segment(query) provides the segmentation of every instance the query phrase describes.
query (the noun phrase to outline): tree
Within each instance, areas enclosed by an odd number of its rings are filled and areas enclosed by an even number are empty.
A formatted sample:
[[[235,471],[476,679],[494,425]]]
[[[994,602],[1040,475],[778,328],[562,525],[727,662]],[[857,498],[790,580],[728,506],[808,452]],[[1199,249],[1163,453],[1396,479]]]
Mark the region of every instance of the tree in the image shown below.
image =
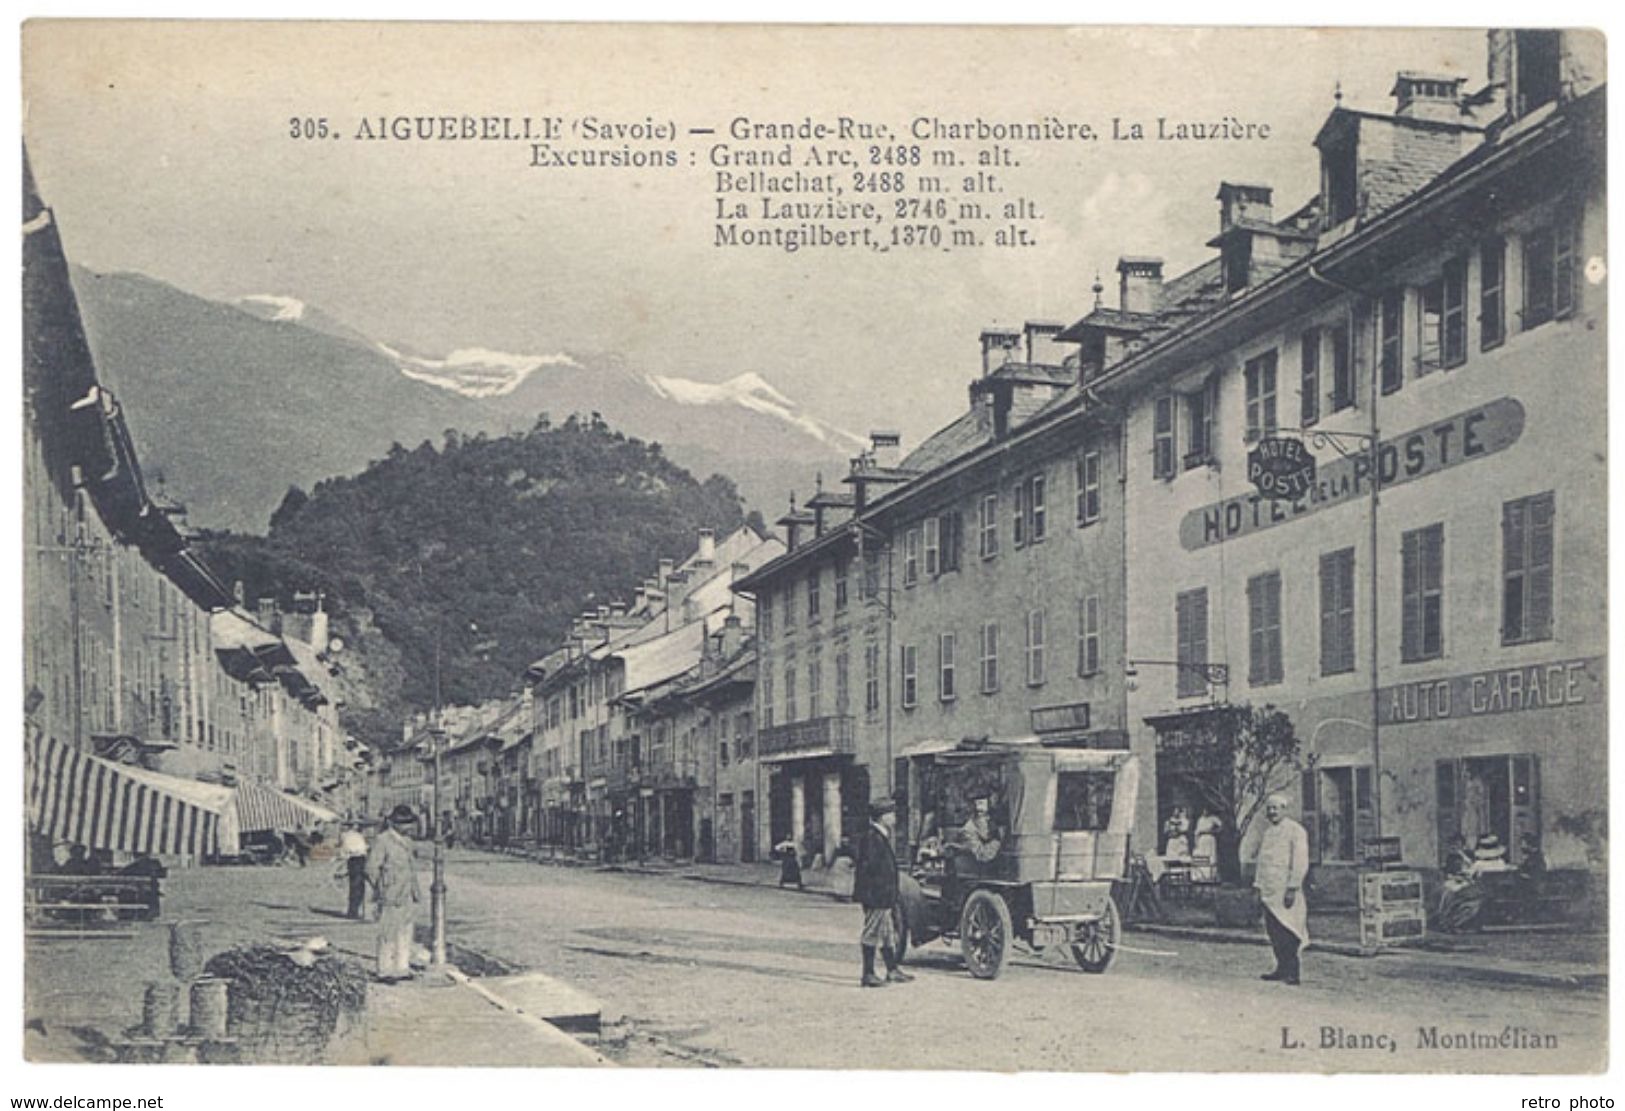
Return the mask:
[[[1287,788],[1302,766],[1301,745],[1289,715],[1269,704],[1256,708],[1243,703],[1218,706],[1204,713],[1198,723],[1182,731],[1169,763],[1180,770],[1170,773],[1200,799],[1207,810],[1223,817],[1226,826],[1218,838],[1220,852],[1218,864],[1222,878],[1232,882],[1240,877],[1239,847],[1271,793]]]

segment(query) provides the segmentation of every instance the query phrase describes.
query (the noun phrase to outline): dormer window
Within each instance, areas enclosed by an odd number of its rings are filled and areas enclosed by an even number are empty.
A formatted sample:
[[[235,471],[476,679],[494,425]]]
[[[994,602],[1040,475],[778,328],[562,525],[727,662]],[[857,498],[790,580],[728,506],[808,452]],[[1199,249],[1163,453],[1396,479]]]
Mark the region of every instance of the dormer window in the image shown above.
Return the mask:
[[[1222,248],[1221,260],[1226,290],[1232,294],[1246,288],[1250,280],[1252,260],[1252,237],[1247,234],[1234,234],[1227,237]]]
[[[1521,116],[1559,98],[1561,87],[1561,32],[1556,30],[1517,30],[1515,34],[1516,65],[1514,94],[1516,115]]]
[[[1356,147],[1352,140],[1323,151],[1322,162],[1324,202],[1327,228],[1334,227],[1354,217],[1358,210],[1358,181]]]

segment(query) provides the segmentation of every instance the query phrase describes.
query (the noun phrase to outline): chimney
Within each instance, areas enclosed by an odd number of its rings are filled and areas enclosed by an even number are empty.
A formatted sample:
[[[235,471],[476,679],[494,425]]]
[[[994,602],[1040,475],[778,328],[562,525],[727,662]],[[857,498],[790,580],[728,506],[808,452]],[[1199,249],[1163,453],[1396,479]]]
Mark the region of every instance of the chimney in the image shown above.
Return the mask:
[[[239,579],[234,581],[233,586],[233,593],[236,605],[241,608],[246,605],[246,593],[244,583]]]
[[[1462,123],[1462,87],[1466,78],[1401,70],[1390,93],[1395,99],[1395,115],[1401,118],[1450,123]]]
[[[1272,208],[1272,189],[1268,186],[1245,183],[1222,182],[1217,195],[1221,208],[1221,234],[1243,220],[1268,223],[1273,221]]]
[[[675,561],[670,558],[663,558],[659,560],[657,584],[661,590],[665,589],[675,567]]]
[[[741,562],[732,562],[730,572],[730,582],[736,582],[749,574],[750,570],[748,564]]]
[[[1010,419],[1013,403],[1015,383],[1007,380],[997,380],[991,384],[991,400],[994,440],[1002,440],[1007,436],[1010,428]]]
[[[1010,329],[988,328],[982,331],[979,338],[982,363],[982,372],[984,377],[1014,359],[1019,352],[1021,341],[1021,333]]]
[[[634,600],[632,604],[632,612],[635,613],[642,609],[646,600],[645,587],[639,586],[634,593]]]
[[[1119,307],[1122,312],[1145,314],[1156,312],[1160,306],[1161,296],[1163,259],[1150,257],[1124,256],[1119,259],[1117,269],[1120,277],[1119,286]]]
[[[260,625],[267,630],[274,632],[277,614],[277,605],[274,597],[262,597],[257,600],[257,619]]]
[[[898,432],[887,430],[876,430],[870,432],[871,452],[876,467],[887,469],[896,468],[901,461],[901,438]]]
[[[1031,365],[1062,365],[1067,353],[1055,338],[1064,326],[1057,322],[1045,321],[1027,321],[1023,328],[1026,362]]]
[[[730,659],[736,654],[743,642],[743,627],[739,617],[733,613],[729,613],[725,619],[720,634],[719,656],[723,660]]]
[[[715,534],[711,528],[699,529],[698,538],[698,548],[695,563],[708,567],[714,564],[716,555]]]

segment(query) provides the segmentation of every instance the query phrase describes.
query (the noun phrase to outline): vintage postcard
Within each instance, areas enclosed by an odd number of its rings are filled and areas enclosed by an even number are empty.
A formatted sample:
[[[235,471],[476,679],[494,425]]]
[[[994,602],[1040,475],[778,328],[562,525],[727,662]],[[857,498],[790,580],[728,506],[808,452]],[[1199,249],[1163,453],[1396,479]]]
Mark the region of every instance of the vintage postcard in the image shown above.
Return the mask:
[[[1608,709],[1605,40],[1592,30],[598,25],[41,20],[23,26],[23,503],[24,1054],[28,1061],[1145,1072],[1595,1073],[1607,1068]]]

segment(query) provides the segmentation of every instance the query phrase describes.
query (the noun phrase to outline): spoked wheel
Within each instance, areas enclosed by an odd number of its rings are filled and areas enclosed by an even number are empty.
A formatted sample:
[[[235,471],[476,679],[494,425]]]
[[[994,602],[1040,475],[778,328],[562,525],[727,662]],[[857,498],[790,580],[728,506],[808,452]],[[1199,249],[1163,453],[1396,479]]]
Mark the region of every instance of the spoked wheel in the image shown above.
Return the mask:
[[[968,969],[975,978],[994,979],[1002,972],[1013,934],[1011,916],[1007,905],[1002,897],[988,890],[975,890],[967,899],[962,912],[959,929],[962,952]]]
[[[1077,934],[1078,939],[1072,946],[1073,955],[1080,968],[1089,973],[1104,973],[1115,958],[1122,931],[1121,918],[1114,900],[1108,897],[1102,916],[1095,921],[1079,926]]]

